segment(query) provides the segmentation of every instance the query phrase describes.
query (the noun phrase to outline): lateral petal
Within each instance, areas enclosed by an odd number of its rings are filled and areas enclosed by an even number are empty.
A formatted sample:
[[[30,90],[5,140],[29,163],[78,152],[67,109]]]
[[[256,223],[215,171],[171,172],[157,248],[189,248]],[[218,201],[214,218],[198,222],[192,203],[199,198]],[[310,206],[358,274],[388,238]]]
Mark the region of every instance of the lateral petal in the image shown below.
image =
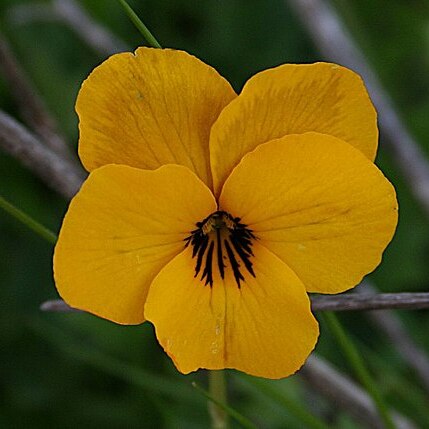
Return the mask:
[[[236,95],[228,82],[211,67],[183,51],[166,49],[155,49],[143,47],[136,50],[135,54],[123,53],[112,56],[95,69],[84,82],[78,96],[76,107],[80,122],[79,155],[86,169],[90,171],[103,165],[113,163],[148,169],[155,169],[166,164],[178,164],[186,166],[197,174],[209,187],[212,181],[209,163],[209,151],[208,146],[210,129],[220,112]]]
[[[303,282],[309,292],[338,293],[354,286],[380,263],[383,251],[391,240],[397,224],[397,204],[394,188],[375,165],[349,144],[334,137],[316,133],[308,133],[300,135],[292,135],[261,145],[254,151],[245,156],[226,181],[220,199],[220,208],[238,217],[255,233],[260,243],[275,254],[289,266]]]
[[[69,305],[121,324],[136,324],[144,321],[144,305],[150,284],[158,272],[176,255],[181,252],[185,244],[184,240],[198,220],[208,215],[216,209],[216,203],[209,189],[186,167],[171,165],[165,166],[153,171],[118,165],[108,165],[93,171],[71,203],[62,225],[54,256],[54,275],[58,292]]]
[[[213,126],[210,138],[210,154],[215,193],[218,194],[222,185],[232,170],[245,154],[253,150],[260,144],[291,134],[299,134],[312,131],[335,136],[349,143],[358,149],[370,160],[374,160],[377,148],[378,134],[375,110],[360,77],[349,69],[331,63],[317,63],[313,64],[287,64],[258,73],[247,82],[239,96],[224,109]]]

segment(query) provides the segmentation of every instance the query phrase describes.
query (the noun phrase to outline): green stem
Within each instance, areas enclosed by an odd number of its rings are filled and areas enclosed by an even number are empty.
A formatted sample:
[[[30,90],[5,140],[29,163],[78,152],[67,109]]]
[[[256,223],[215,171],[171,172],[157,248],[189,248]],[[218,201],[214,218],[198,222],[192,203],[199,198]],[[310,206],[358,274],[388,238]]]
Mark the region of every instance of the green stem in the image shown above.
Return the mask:
[[[372,398],[378,410],[385,427],[389,429],[396,429],[386,404],[374,381],[368,371],[356,348],[353,343],[348,337],[335,314],[331,312],[324,312],[324,319],[329,327],[348,360],[356,375],[369,394]]]
[[[162,47],[157,40],[138,16],[125,0],[119,0],[119,2],[123,8],[130,19],[147,42],[151,46],[155,48],[162,48]]]
[[[214,389],[213,388],[213,392],[208,392],[193,382],[192,386],[204,396],[211,404],[215,405],[219,410],[224,412],[225,416],[221,419],[215,421],[212,414],[212,423],[211,428],[227,428],[228,426],[227,418],[228,416],[235,421],[240,424],[241,427],[248,429],[257,429],[257,427],[247,418],[234,409],[230,407],[224,402],[214,396],[221,392],[214,392],[218,388]],[[222,373],[220,378],[225,377],[221,370],[218,372]],[[210,371],[211,375],[214,371]],[[220,375],[216,375],[215,378],[219,376]],[[226,401],[226,394],[225,399]]]
[[[56,234],[51,231],[32,218],[21,210],[16,207],[1,196],[0,197],[0,208],[4,209],[6,212],[39,235],[41,237],[50,243],[55,244],[57,240]]]
[[[226,379],[225,375],[225,371],[221,370],[214,371],[209,371],[209,393],[212,398],[216,400],[216,403],[210,402],[208,405],[212,423],[212,429],[227,429],[228,423],[227,415],[225,412],[225,410],[218,406],[217,403],[227,404]]]

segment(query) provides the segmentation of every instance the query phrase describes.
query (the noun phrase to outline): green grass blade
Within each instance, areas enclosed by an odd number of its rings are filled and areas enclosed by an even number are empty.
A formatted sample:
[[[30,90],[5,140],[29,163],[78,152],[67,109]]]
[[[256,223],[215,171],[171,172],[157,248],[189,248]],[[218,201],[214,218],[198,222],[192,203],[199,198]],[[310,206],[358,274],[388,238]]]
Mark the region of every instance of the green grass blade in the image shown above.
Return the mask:
[[[72,337],[70,333],[56,327],[40,319],[36,319],[31,321],[28,327],[32,331],[42,338],[43,338],[66,355],[70,356],[74,359],[127,382],[151,392],[165,395],[179,401],[195,404],[197,397],[191,387],[185,383],[180,384],[175,380],[162,377],[116,358],[105,353]]]
[[[192,386],[206,398],[217,406],[225,411],[225,413],[238,423],[243,427],[247,429],[257,429],[257,427],[248,419],[232,408],[219,401],[215,398],[208,392],[202,388],[193,381]]]
[[[237,376],[244,384],[253,386],[260,392],[274,402],[278,403],[280,405],[299,421],[305,425],[304,427],[314,429],[330,429],[330,427],[311,413],[308,412],[306,408],[302,406],[292,399],[287,396],[277,388],[273,384],[271,380],[266,380],[258,378],[246,376],[241,374]]]
[[[158,48],[162,48],[162,47],[157,40],[138,16],[125,0],[119,0],[119,2],[123,8],[130,19],[147,42],[151,47]]]
[[[17,220],[23,224],[44,239],[50,243],[55,244],[58,238],[56,234],[45,227],[35,220],[30,216],[21,210],[16,207],[1,196],[0,197],[0,208],[1,208]]]
[[[152,373],[144,370],[134,365],[129,364],[95,349],[93,346],[88,346],[71,337],[69,333],[62,330],[40,319],[35,319],[29,324],[29,328],[38,335],[52,344],[66,354],[81,362],[146,390],[171,397],[179,401],[183,401],[195,405],[198,395],[196,396],[194,392],[188,384],[182,383],[180,388],[178,388],[178,382],[174,380],[170,380]],[[212,398],[210,394],[195,384],[193,384],[196,390],[202,394],[208,400],[214,402],[217,406],[221,408],[233,419],[242,425],[245,429],[257,429],[255,425],[235,410]]]
[[[323,317],[330,330],[335,337],[350,365],[353,369],[357,377],[365,388],[373,400],[375,405],[386,428],[387,429],[396,429],[387,406],[374,381],[368,371],[356,348],[353,343],[348,337],[335,314],[331,312],[324,312]]]

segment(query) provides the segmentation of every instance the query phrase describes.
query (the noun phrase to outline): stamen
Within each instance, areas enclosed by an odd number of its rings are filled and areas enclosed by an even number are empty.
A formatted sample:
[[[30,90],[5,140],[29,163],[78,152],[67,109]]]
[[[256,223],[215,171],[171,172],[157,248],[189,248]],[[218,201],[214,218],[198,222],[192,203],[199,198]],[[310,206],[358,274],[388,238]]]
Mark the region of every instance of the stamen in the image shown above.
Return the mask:
[[[232,270],[237,286],[241,289],[241,283],[245,278],[241,270],[240,260],[248,272],[255,278],[251,257],[253,257],[252,247],[252,243],[256,238],[252,231],[244,224],[240,222],[241,218],[233,218],[229,213],[222,211],[216,211],[201,222],[196,223],[197,229],[191,231],[191,235],[187,237],[185,247],[192,245],[192,258],[196,258],[195,274],[194,277],[198,276],[204,264],[204,268],[200,279],[207,285],[213,286],[213,259],[215,243],[216,247],[217,266],[219,271],[220,277],[224,280],[225,270],[229,267],[223,261],[229,259],[229,266]]]

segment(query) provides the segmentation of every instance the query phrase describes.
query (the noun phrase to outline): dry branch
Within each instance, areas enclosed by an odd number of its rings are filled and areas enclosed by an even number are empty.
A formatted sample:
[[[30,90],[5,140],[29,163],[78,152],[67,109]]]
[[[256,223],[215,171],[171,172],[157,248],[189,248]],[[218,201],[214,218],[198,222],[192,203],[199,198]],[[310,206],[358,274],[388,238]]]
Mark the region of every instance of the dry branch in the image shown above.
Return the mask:
[[[57,21],[65,24],[86,44],[90,47],[103,58],[116,53],[129,50],[126,44],[106,28],[91,18],[85,10],[74,0],[53,0],[50,4],[42,3],[26,4],[15,6],[9,9],[8,14],[10,21],[16,25],[22,25],[34,21]]]
[[[416,344],[410,337],[408,333],[405,329],[400,319],[393,314],[388,317],[379,311],[374,311],[367,314],[387,336],[393,346],[403,358],[416,372],[420,381],[427,391],[429,391],[429,363],[427,355]]]
[[[90,17],[82,7],[74,0],[53,0],[53,6],[54,10],[60,18],[84,40],[91,47],[102,56],[107,56],[128,50],[126,44],[104,27]]]
[[[367,310],[400,309],[420,309],[429,308],[429,293],[387,293],[383,294],[348,294],[329,296],[319,296],[311,298],[312,306],[312,310],[317,311],[346,311]]]
[[[62,155],[70,157],[71,154],[63,137],[58,133],[55,121],[48,111],[43,101],[32,86],[11,50],[6,40],[0,35],[0,69],[16,102],[22,116],[27,125],[35,131],[43,140],[49,148]]]
[[[377,429],[383,429],[384,426],[371,399],[362,388],[357,385],[349,378],[342,374],[320,357],[312,355],[307,360],[305,364],[298,374],[309,384],[321,394],[332,401],[338,407],[342,408],[348,412],[367,427]],[[392,412],[392,416],[395,424],[398,429],[413,429],[417,427],[414,424],[396,412]]]
[[[69,199],[78,191],[85,177],[85,173],[70,161],[59,155],[43,145],[39,139],[22,125],[4,112],[0,111],[0,146],[8,153],[16,158],[44,181],[49,186],[54,189],[65,197]]]
[[[358,294],[350,293],[342,295],[321,297],[322,296],[315,296],[311,297],[311,305],[313,311],[356,311],[380,309],[420,309],[429,308],[429,293],[408,293],[386,294]],[[63,312],[78,311],[68,306],[63,300],[51,300],[42,304],[41,309],[45,311]]]
[[[40,310],[50,312],[81,312],[81,310],[76,309],[72,307],[71,307],[62,300],[60,299],[56,299],[58,300],[50,300],[45,302],[41,304],[40,309]]]
[[[366,314],[373,322],[389,339],[392,345],[402,357],[418,375],[418,378],[427,391],[429,391],[429,360],[425,352],[413,340],[402,323],[398,315],[391,311],[382,311],[369,311]],[[377,290],[374,285],[368,281],[364,281],[364,287],[355,289],[358,292],[371,293],[376,294]]]
[[[380,127],[396,164],[409,184],[411,191],[429,216],[429,166],[422,151],[419,146],[409,133],[399,118],[390,98],[380,83],[376,75],[366,60],[363,54],[355,44],[334,9],[325,0],[288,0],[288,2],[296,11],[313,40],[315,44],[326,59],[346,66],[356,71],[363,77],[372,99],[378,111]]]

